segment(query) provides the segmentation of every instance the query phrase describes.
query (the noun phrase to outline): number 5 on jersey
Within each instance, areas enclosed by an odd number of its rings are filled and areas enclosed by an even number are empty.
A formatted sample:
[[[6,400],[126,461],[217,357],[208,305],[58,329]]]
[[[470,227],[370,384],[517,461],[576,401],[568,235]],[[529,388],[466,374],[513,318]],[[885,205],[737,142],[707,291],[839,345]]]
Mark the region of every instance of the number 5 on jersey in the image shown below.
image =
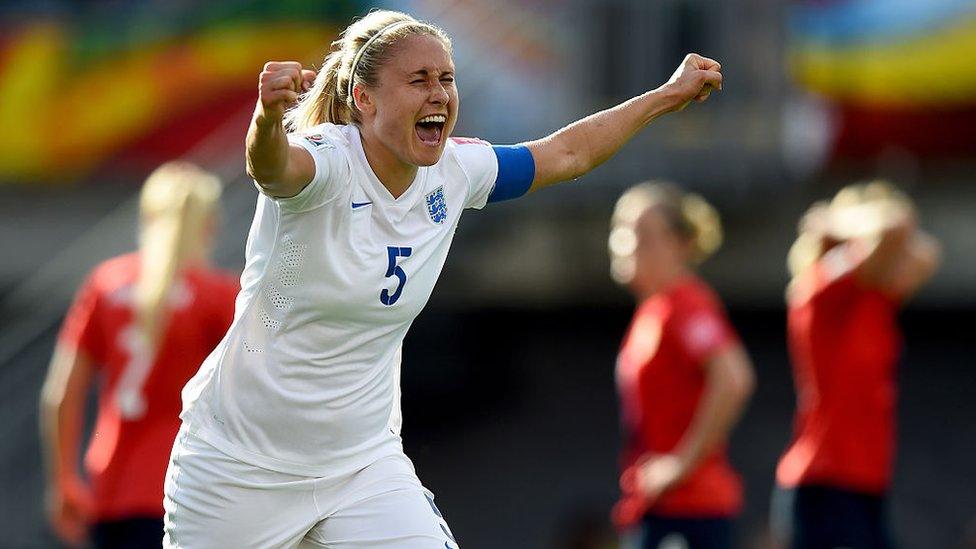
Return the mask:
[[[407,280],[407,276],[403,269],[397,263],[397,258],[402,257],[410,257],[413,248],[407,247],[388,246],[388,268],[385,275],[387,278],[395,276],[398,280],[397,286],[391,295],[389,290],[385,288],[380,291],[380,300],[384,305],[389,306],[393,305],[399,298],[403,288]]]

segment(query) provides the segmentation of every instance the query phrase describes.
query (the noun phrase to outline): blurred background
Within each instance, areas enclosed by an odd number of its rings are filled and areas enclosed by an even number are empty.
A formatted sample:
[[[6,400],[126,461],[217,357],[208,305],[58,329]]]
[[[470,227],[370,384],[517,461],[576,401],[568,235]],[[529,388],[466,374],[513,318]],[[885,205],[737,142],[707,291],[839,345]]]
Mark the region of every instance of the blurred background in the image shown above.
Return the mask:
[[[316,67],[339,29],[372,6],[399,8],[444,27],[454,38],[462,111],[456,133],[509,144],[545,135],[572,120],[662,84],[689,50],[720,59],[725,77],[724,91],[676,116],[658,120],[608,163],[570,185],[465,215],[437,289],[406,340],[403,369],[405,445],[464,547],[568,548],[588,537],[613,545],[608,513],[617,495],[618,418],[613,376],[616,349],[633,310],[632,299],[609,279],[606,243],[611,206],[623,188],[643,179],[669,179],[703,193],[722,213],[728,243],[702,270],[723,296],[758,370],[758,391],[731,443],[731,458],[746,480],[747,506],[735,532],[742,547],[763,547],[775,463],[789,439],[794,397],[785,345],[785,259],[799,216],[813,200],[830,196],[843,185],[875,176],[889,178],[913,195],[924,226],[944,243],[945,266],[902,315],[907,342],[900,369],[900,442],[892,502],[893,528],[902,548],[976,547],[976,376],[973,369],[976,292],[976,45],[976,2],[970,0],[406,0],[375,3],[352,1],[7,1],[0,4],[0,314],[0,547],[57,547],[43,517],[43,480],[37,434],[38,397],[58,326],[80,281],[94,264],[135,247],[136,193],[150,170],[166,159],[188,158],[220,173],[226,183],[217,263],[239,271],[256,193],[243,171],[243,138],[256,96],[255,83],[264,61],[294,59]]]

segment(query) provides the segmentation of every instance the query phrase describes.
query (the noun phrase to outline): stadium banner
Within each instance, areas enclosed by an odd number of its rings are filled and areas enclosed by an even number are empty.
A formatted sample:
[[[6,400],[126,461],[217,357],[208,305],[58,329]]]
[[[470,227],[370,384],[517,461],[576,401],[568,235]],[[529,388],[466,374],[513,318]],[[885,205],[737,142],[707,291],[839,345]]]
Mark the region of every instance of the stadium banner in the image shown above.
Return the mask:
[[[310,2],[236,1],[161,9],[158,4],[88,7],[69,13],[25,15],[0,38],[0,159],[0,182],[69,182],[83,179],[95,170],[118,165],[141,170],[182,154],[254,102],[256,77],[266,61],[295,59],[317,67],[336,33],[367,6],[362,2]]]
[[[834,158],[860,159],[871,158],[892,149],[908,152],[921,158],[957,158],[976,154],[976,65],[963,61],[976,55],[976,2],[965,0],[798,0],[791,5],[789,24],[789,65],[792,76],[802,89],[823,97],[834,107],[832,154]]]

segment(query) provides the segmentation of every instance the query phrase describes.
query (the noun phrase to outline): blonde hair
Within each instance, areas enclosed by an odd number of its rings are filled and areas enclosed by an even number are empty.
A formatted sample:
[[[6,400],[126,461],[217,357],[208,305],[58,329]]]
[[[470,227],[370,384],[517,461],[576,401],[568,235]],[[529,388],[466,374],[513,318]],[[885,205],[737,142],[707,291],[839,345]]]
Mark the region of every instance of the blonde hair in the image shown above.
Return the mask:
[[[831,200],[815,202],[802,216],[798,228],[798,236],[787,254],[787,266],[791,276],[795,278],[819,260],[830,249],[829,236],[825,231],[842,218],[848,223],[866,223],[857,209],[869,205],[905,207],[910,209],[914,207],[911,199],[894,185],[884,180],[875,180],[869,182],[848,185],[837,192]]]
[[[300,97],[298,103],[285,114],[285,125],[291,131],[300,131],[322,123],[348,124],[361,122],[360,114],[355,105],[352,91],[357,83],[371,88],[378,85],[378,71],[390,58],[393,52],[392,45],[408,35],[430,35],[441,39],[450,51],[452,42],[444,30],[401,12],[388,10],[374,10],[347,27],[333,43],[311,88]]]
[[[692,245],[692,263],[701,264],[721,246],[723,238],[720,217],[715,209],[698,194],[685,192],[675,185],[667,182],[642,182],[631,187],[618,199],[611,220],[611,235],[608,243],[611,257],[611,272],[615,280],[622,283],[632,278],[635,267],[632,256],[638,242],[634,229],[641,216],[650,208],[657,208],[662,214],[671,230]]]
[[[218,203],[222,186],[216,176],[190,163],[181,161],[163,164],[150,175],[143,186],[140,197],[140,270],[135,286],[135,312],[137,325],[150,344],[155,350],[163,323],[164,304],[179,268],[189,261],[204,260],[206,254],[204,233]]]
[[[830,204],[821,200],[809,207],[802,217],[798,229],[798,237],[789,249],[787,256],[787,266],[790,273],[794,278],[815,263],[827,250],[827,244],[823,235],[818,229],[814,229],[817,223],[814,219],[826,216]]]

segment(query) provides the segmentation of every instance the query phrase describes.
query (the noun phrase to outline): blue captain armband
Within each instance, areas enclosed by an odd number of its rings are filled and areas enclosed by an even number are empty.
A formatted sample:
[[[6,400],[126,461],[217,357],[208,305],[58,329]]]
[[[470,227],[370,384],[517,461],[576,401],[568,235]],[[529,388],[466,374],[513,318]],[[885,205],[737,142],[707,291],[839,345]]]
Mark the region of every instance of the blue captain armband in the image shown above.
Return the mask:
[[[498,165],[498,171],[493,189],[488,198],[488,202],[496,202],[520,197],[529,191],[535,176],[535,164],[533,156],[527,147],[523,145],[515,145],[501,146],[493,145],[492,148],[495,153]]]

